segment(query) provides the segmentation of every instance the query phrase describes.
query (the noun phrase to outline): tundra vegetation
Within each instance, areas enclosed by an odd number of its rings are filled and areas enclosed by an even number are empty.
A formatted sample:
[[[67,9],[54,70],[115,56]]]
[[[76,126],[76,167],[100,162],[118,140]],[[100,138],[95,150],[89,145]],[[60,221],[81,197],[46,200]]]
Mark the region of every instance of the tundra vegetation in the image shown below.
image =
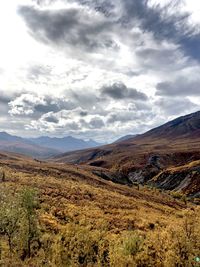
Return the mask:
[[[159,190],[141,186],[139,190],[135,187],[116,185],[108,181],[104,183],[94,179],[90,181],[85,178],[90,176],[86,170],[68,167],[68,171],[60,169],[56,171],[46,166],[33,166],[30,172],[9,167],[5,167],[3,180],[0,184],[0,266],[18,267],[22,266],[33,267],[47,266],[51,267],[80,266],[97,266],[130,267],[135,266],[182,267],[199,266],[195,259],[200,256],[200,211],[199,206],[187,201],[182,197],[174,199],[173,196]]]

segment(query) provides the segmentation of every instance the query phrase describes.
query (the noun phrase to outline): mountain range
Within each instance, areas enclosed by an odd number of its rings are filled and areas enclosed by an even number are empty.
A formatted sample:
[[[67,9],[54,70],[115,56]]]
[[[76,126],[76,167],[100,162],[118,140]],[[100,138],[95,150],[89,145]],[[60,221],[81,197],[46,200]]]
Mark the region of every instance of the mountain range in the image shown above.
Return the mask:
[[[46,136],[35,138],[24,138],[12,135],[5,132],[0,132],[0,150],[3,151],[18,153],[34,157],[41,158],[45,158],[59,154],[64,152],[83,149],[100,146],[100,144],[92,140],[86,141],[69,136],[62,138],[54,138]]]
[[[28,139],[10,135],[4,132],[0,133],[0,150],[24,154],[37,158],[45,158],[50,162],[66,164],[66,163],[75,164],[80,164],[83,166],[88,166],[94,175],[106,180],[110,180],[117,183],[132,185],[136,183],[156,187],[167,190],[174,191],[180,190],[189,196],[196,197],[200,195],[200,111],[188,115],[180,117],[164,124],[145,133],[136,136],[130,135],[124,137],[111,144],[101,146],[97,143],[91,140],[87,142],[82,140],[71,137],[58,138],[44,137],[34,138]],[[69,152],[62,153],[64,150]]]

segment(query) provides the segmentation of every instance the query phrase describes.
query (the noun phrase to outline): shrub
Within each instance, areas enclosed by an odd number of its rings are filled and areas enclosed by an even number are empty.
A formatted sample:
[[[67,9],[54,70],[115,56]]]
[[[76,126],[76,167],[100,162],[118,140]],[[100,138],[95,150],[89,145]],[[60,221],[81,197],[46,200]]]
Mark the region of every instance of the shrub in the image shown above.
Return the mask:
[[[21,201],[21,205],[24,213],[23,220],[23,225],[24,245],[23,254],[22,258],[25,259],[26,257],[30,258],[31,256],[31,246],[33,242],[37,240],[39,232],[38,231],[38,221],[37,217],[36,208],[38,208],[39,203],[38,205],[37,193],[34,189],[28,188],[27,188],[23,190],[22,191],[20,195]]]
[[[14,240],[15,240],[19,230],[20,225],[21,209],[18,202],[17,202],[15,198],[12,197],[12,195],[6,194],[4,194],[1,199],[0,204],[0,234],[6,237],[8,241],[8,245],[9,247],[10,253],[13,252]]]

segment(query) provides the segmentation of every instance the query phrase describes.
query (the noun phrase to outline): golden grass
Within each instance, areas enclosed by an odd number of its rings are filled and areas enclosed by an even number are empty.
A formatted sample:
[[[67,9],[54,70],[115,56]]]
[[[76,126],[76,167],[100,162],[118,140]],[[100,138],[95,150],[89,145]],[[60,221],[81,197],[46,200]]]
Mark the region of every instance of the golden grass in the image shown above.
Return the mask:
[[[176,251],[172,244],[173,230],[180,232],[180,238],[185,238],[182,228],[189,213],[191,218],[197,216],[194,220],[200,220],[199,208],[190,203],[186,205],[181,201],[176,201],[171,196],[156,189],[142,187],[138,190],[127,186],[118,185],[111,182],[101,180],[93,175],[89,167],[43,163],[39,164],[31,160],[14,162],[9,160],[0,162],[6,174],[6,182],[0,183],[0,191],[18,192],[26,186],[36,188],[39,193],[40,209],[38,210],[39,220],[42,231],[42,241],[47,250],[39,250],[36,257],[22,263],[19,259],[19,265],[14,265],[13,260],[8,261],[6,245],[4,241],[3,257],[5,266],[103,266],[167,266],[187,266],[185,265],[174,265],[172,258],[176,256]],[[79,250],[86,254],[85,265],[80,264]],[[140,238],[142,243],[137,251],[137,243]],[[99,248],[98,257],[95,251],[95,245]],[[95,253],[95,264],[91,262]],[[191,250],[190,257],[195,253]],[[47,257],[49,263],[44,263]],[[176,262],[181,261],[179,256]],[[153,253],[157,255],[154,260]],[[107,257],[108,252],[109,264]]]

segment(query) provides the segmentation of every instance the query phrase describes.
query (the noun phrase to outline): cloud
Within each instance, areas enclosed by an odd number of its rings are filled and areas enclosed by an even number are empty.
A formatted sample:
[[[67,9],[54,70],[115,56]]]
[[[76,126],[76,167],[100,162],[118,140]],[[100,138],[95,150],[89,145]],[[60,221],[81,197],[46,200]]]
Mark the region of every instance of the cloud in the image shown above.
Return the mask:
[[[136,51],[136,55],[139,61],[141,66],[145,69],[149,71],[150,70],[156,70],[160,72],[162,71],[164,72],[173,71],[178,71],[182,69],[189,64],[188,59],[179,51],[177,46],[168,44],[166,47],[166,45],[160,46],[156,48],[143,47],[139,47]],[[176,64],[173,63],[176,62]]]
[[[177,96],[200,96],[200,79],[195,79],[184,77],[179,77],[173,81],[167,81],[159,83],[158,83],[156,88],[157,90],[156,94],[162,96],[172,96],[170,97]]]
[[[151,120],[153,116],[152,113],[145,113],[130,112],[122,111],[116,112],[116,117],[112,119],[112,115],[109,111],[106,116],[94,115],[89,115],[83,119],[80,115],[80,109],[76,109],[72,111],[66,111],[64,110],[53,114],[51,113],[43,115],[39,120],[32,120],[30,123],[26,124],[26,129],[29,131],[37,131],[42,133],[46,133],[53,136],[59,136],[68,135],[72,135],[83,139],[88,138],[92,138],[101,142],[105,142],[105,137],[107,142],[112,142],[114,138],[119,136],[124,135],[128,132],[131,133],[135,132],[136,134],[144,130],[142,129],[148,129],[146,124]],[[49,118],[53,118],[56,122],[49,121],[48,122]],[[143,121],[143,125],[140,124],[141,119]]]
[[[55,112],[50,112],[42,115],[39,120],[32,120],[30,124],[26,125],[27,130],[28,129],[36,129],[40,131],[53,132],[57,131],[61,129],[64,129],[69,132],[70,131],[75,131],[77,134],[77,131],[81,132],[90,129],[99,129],[105,126],[103,119],[104,118],[99,115],[85,115],[83,120],[83,118],[82,113],[86,114],[87,112],[81,108],[76,108],[72,110],[62,110],[58,112],[54,113]]]
[[[127,88],[125,84],[118,82],[120,83],[115,83],[109,86],[104,86],[101,90],[102,97],[103,96],[108,96],[112,98],[117,100],[122,99],[130,99],[146,101],[148,99],[146,95],[145,94],[140,92],[135,89],[129,88]]]
[[[28,68],[27,74],[27,78],[33,80],[37,81],[40,77],[47,77],[51,75],[52,70],[50,66],[34,65]]]
[[[105,126],[105,125],[104,121],[100,118],[96,117],[97,118],[92,118],[89,122],[89,124],[90,128],[99,129]]]
[[[135,125],[137,121],[138,125],[141,121],[143,122],[147,120],[151,117],[152,117],[153,113],[151,111],[150,113],[148,109],[139,109],[135,104],[131,103],[128,104],[120,107],[119,106],[109,112],[107,118],[107,123],[110,124],[114,124],[114,125],[119,122],[124,125],[127,123]]]
[[[59,119],[55,117],[53,113],[47,113],[49,114],[45,114],[47,115],[43,117],[46,122],[53,123],[57,124],[59,121]]]
[[[11,115],[26,116],[30,116],[39,115],[50,112],[51,111],[56,112],[64,108],[67,109],[72,109],[74,108],[74,104],[70,101],[59,98],[42,95],[30,93],[24,93],[8,103],[9,109],[9,114]]]
[[[89,13],[87,10],[80,7],[72,7],[58,10],[46,9],[38,9],[33,6],[20,6],[19,11],[20,15],[24,18],[31,32],[32,36],[41,41],[47,44],[50,43],[54,45],[65,47],[68,44],[74,46],[74,49],[79,48],[83,49],[90,53],[95,52],[99,49],[118,49],[117,45],[110,34],[105,34],[109,32],[110,27],[110,23],[101,16],[94,12],[91,17],[91,10]]]
[[[183,3],[183,1],[172,1],[166,5],[165,4],[162,8],[159,4],[155,5],[150,5],[148,0],[126,0],[122,1],[124,8],[124,21],[122,17],[122,23],[128,27],[137,21],[139,22],[139,26],[145,31],[151,32],[156,40],[166,40],[178,44],[185,54],[190,57],[196,60],[200,61],[200,34],[198,30],[198,26],[192,26],[189,22],[190,14],[186,12],[181,12],[181,6]]]
[[[6,105],[11,101],[11,97],[7,95],[3,94],[4,95],[0,95],[0,104],[5,105]]]
[[[161,111],[161,113],[165,115],[166,116],[176,116],[189,113],[194,112],[200,107],[188,99],[180,96],[181,97],[169,98],[161,98],[158,100],[157,100],[155,104],[158,106]]]
[[[38,135],[38,131],[61,136],[68,134],[84,137],[103,139],[107,138],[114,140],[117,136],[129,133],[139,133],[165,121],[170,117],[178,115],[186,110],[191,111],[199,107],[192,102],[198,102],[199,90],[200,42],[199,29],[190,23],[190,16],[181,7],[176,0],[167,6],[160,0],[56,0],[29,0],[22,6],[18,6],[18,14],[12,19],[9,12],[9,26],[6,32],[2,37],[6,49],[2,49],[0,70],[3,68],[0,78],[0,96],[1,125],[7,129],[16,130],[16,133]],[[10,12],[10,5],[6,11]],[[13,40],[17,41],[13,47]],[[162,4],[152,4],[156,2]]]

